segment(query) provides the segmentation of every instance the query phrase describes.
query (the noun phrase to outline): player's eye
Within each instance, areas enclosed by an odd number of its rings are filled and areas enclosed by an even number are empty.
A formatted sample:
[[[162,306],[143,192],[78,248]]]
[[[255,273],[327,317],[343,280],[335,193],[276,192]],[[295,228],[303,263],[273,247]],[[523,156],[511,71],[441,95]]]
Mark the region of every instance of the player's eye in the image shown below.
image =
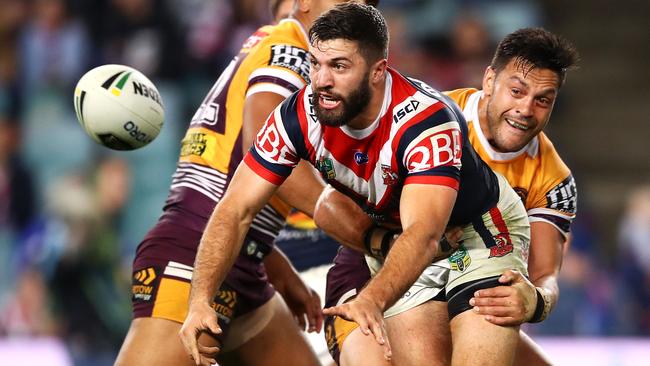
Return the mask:
[[[520,89],[516,88],[511,88],[511,90],[510,90],[512,95],[515,96],[520,96],[522,93]]]
[[[551,99],[544,97],[540,97],[542,98],[538,98],[538,100],[539,104],[545,107],[547,107],[552,103]]]

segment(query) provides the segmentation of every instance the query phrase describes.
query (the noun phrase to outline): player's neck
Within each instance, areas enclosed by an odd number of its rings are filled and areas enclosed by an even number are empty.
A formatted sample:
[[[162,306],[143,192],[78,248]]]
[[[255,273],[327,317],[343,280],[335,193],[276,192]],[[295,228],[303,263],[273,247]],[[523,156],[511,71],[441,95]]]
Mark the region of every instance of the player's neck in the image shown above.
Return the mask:
[[[488,125],[487,106],[488,102],[488,98],[483,94],[478,101],[477,112],[479,125],[482,133],[489,141],[492,137],[489,131]]]
[[[353,129],[361,130],[366,128],[373,124],[376,121],[384,103],[386,84],[386,77],[384,76],[376,85],[372,85],[372,96],[368,104],[360,114],[347,124],[347,126]]]

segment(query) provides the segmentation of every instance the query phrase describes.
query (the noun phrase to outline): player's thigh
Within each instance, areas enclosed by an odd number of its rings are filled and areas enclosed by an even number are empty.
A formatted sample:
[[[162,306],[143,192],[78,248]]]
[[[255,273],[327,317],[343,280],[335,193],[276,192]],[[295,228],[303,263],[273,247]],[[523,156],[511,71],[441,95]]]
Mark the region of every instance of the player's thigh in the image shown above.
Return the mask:
[[[229,336],[224,347],[225,353],[218,358],[223,365],[233,365],[270,366],[274,365],[293,366],[320,366],[317,356],[309,344],[304,334],[299,328],[281,296],[277,293],[265,304],[251,313],[236,319],[232,322]]]
[[[339,361],[339,366],[389,366],[393,364],[386,360],[383,355],[384,353],[383,348],[376,341],[373,336],[363,334],[358,326],[346,336],[340,350]]]
[[[452,361],[452,366],[469,365],[495,365],[502,366],[513,365],[515,350],[519,341],[519,327],[508,327],[495,325],[486,321],[483,316],[472,311],[464,311],[453,318],[450,322],[453,348]]]
[[[440,301],[429,301],[407,311],[388,318],[385,321],[393,356],[394,365],[449,365],[451,357],[451,337],[446,302]]]
[[[533,341],[529,336],[522,331],[519,331],[520,336],[515,355],[515,360],[514,365],[519,366],[548,366],[552,365],[550,358],[545,353],[540,346]]]
[[[195,365],[185,350],[178,334],[181,327],[180,323],[166,319],[165,318],[137,318],[133,320],[121,349],[115,362],[116,366],[143,366],[154,365],[165,366],[167,365],[172,366]],[[216,345],[216,341],[211,337],[204,335],[199,339],[201,344],[210,346]]]

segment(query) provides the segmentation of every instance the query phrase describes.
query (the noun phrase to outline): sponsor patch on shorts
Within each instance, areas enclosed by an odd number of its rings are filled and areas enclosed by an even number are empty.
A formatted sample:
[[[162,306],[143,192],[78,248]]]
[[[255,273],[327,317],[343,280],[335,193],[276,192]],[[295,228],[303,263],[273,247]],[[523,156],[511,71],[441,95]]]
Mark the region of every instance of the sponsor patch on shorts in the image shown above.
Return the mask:
[[[138,270],[133,273],[132,282],[132,297],[134,301],[150,301],[154,298],[159,278],[159,269],[152,267],[148,267],[143,269]]]
[[[228,325],[233,318],[238,299],[237,296],[237,292],[233,290],[219,290],[212,306],[220,320],[221,320]]]

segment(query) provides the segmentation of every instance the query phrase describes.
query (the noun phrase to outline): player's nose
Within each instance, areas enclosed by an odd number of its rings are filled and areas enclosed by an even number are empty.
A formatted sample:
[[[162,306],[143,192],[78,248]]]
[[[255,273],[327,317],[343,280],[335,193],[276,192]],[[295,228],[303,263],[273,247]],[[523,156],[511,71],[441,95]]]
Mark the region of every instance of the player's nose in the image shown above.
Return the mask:
[[[333,86],[333,79],[331,71],[326,67],[322,67],[317,71],[316,71],[314,76],[315,76],[314,80],[312,80],[316,87],[321,88],[329,87]]]
[[[535,101],[533,97],[527,97],[519,99],[518,103],[516,107],[516,112],[522,116],[523,117],[531,117],[533,114],[533,110]]]

